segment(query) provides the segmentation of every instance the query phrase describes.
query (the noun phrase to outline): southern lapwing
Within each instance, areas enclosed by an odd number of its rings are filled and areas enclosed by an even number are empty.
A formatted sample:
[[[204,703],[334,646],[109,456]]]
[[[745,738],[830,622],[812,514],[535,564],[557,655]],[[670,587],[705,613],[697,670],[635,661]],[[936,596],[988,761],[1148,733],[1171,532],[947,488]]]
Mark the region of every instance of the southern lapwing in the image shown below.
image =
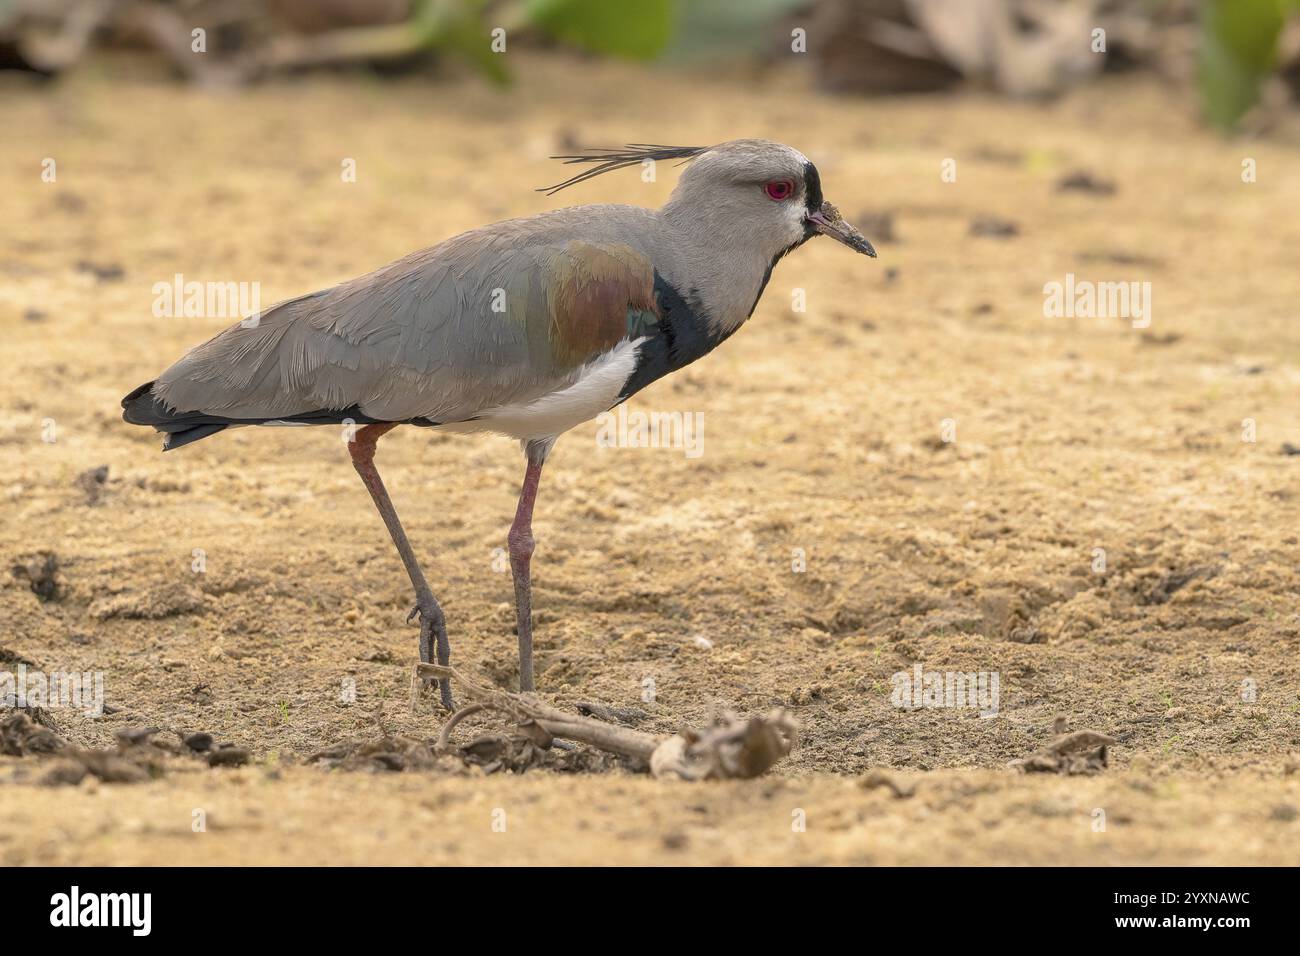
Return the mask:
[[[535,545],[530,523],[543,465],[559,435],[623,402],[647,385],[705,355],[735,332],[752,314],[778,260],[814,236],[825,234],[870,257],[873,246],[824,199],[818,170],[802,153],[774,141],[737,140],[710,147],[633,146],[554,158],[591,167],[547,191],[551,193],[613,170],[664,160],[690,161],[666,204],[657,210],[624,205],[585,205],[497,223],[456,236],[355,279],[278,304],[189,351],[156,379],[134,390],[122,401],[125,421],[165,432],[164,449],[174,449],[238,425],[356,424],[349,446],[351,459],[391,535],[415,591],[422,661],[448,663],[449,646],[443,614],[419,565],[374,463],[376,441],[400,424],[462,432],[494,431],[520,440],[527,464],[508,544],[515,588],[521,690],[533,690],[530,564]],[[441,702],[451,708],[450,687],[442,681]]]

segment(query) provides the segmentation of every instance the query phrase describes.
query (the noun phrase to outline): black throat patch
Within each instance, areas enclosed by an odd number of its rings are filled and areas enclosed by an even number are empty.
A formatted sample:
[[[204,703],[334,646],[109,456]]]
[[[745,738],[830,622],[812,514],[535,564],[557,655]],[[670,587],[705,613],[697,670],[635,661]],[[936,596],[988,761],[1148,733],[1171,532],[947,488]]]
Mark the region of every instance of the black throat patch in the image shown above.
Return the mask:
[[[735,329],[720,333],[714,330],[706,318],[703,306],[694,290],[681,291],[672,285],[656,270],[654,277],[654,294],[659,318],[640,347],[635,368],[624,385],[619,397],[619,403],[656,380],[693,362],[709,352],[727,338]]]

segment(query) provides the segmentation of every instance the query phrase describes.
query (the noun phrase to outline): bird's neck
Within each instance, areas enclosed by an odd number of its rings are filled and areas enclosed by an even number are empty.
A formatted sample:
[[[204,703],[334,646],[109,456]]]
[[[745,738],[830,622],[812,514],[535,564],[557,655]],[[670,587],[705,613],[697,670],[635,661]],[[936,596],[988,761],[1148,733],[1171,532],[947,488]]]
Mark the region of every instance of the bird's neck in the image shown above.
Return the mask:
[[[785,244],[775,244],[771,237],[737,231],[725,207],[698,207],[670,201],[659,213],[675,252],[675,266],[668,278],[684,293],[690,293],[703,304],[706,320],[716,335],[726,337],[752,314],[775,262],[785,251]]]

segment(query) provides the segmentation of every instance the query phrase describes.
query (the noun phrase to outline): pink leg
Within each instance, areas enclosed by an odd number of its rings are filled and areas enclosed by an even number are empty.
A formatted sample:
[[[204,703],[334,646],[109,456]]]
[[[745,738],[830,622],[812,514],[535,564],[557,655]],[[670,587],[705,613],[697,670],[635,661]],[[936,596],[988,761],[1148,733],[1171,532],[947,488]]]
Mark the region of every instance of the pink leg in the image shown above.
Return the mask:
[[[530,457],[520,493],[516,515],[508,536],[509,551],[515,590],[520,661],[520,691],[533,691],[534,686],[530,567],[535,545],[531,527],[532,516],[543,463]]]

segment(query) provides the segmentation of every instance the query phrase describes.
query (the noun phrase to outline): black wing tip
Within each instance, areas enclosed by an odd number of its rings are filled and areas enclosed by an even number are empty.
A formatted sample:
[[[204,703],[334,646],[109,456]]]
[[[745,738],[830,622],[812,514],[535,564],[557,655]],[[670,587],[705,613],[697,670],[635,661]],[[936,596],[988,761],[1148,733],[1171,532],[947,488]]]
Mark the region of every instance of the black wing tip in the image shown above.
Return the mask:
[[[226,428],[227,424],[208,421],[194,421],[194,414],[178,414],[164,405],[152,391],[155,381],[150,381],[143,384],[126,395],[121,402],[124,421],[133,425],[151,426],[157,431],[164,434],[163,452],[169,451],[206,437]]]
[[[134,389],[121,400],[122,413],[123,420],[131,424],[140,425],[156,425],[168,418],[166,411],[152,392],[155,381],[149,381]]]
[[[154,381],[150,381],[143,384],[130,392],[121,401],[121,406],[124,410],[129,409],[134,402],[146,393],[149,392],[154,384]]]
[[[551,196],[568,187],[616,170],[638,165],[648,159],[657,161],[661,160],[680,159],[689,161],[712,147],[706,146],[670,146],[658,144],[628,144],[620,148],[591,147],[574,154],[555,155],[549,158],[562,161],[566,165],[589,163],[596,165],[562,182],[535,190]]]
[[[322,425],[348,422],[360,425],[379,424],[408,424],[424,427],[436,427],[439,423],[424,417],[418,417],[396,421],[375,418],[366,414],[356,405],[340,409],[321,409],[303,413],[252,418],[238,418],[196,411],[181,412],[164,404],[152,391],[153,381],[136,388],[122,400],[123,419],[130,424],[149,426],[164,434],[163,451],[170,451],[210,436],[230,427],[286,423],[309,425]]]

